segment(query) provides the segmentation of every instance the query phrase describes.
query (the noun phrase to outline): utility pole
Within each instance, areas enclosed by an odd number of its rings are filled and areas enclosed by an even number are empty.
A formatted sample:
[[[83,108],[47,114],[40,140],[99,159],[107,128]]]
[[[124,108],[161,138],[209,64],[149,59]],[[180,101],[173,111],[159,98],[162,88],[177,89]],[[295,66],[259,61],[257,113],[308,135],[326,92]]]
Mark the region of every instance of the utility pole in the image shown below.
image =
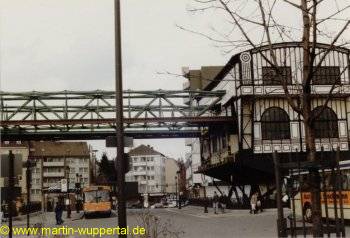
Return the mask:
[[[177,207],[178,205],[178,195],[177,182],[177,176],[175,176],[175,197],[176,195]]]
[[[28,158],[24,165],[25,168],[26,166],[26,181],[27,199],[26,212],[27,224],[27,228],[29,228],[30,224],[30,214],[31,208],[30,193],[32,176],[31,175],[31,168],[35,166],[37,164],[29,158]],[[29,233],[28,234],[29,236]]]
[[[122,60],[121,37],[121,23],[120,4],[120,0],[115,0],[115,40],[115,72],[116,80],[115,78],[116,88],[116,128],[117,150],[117,155],[115,164],[117,173],[117,180],[118,192],[117,196],[118,202],[118,226],[121,228],[126,228],[127,226],[126,212],[125,195],[125,170],[124,151],[123,120],[123,99],[122,76]],[[126,235],[119,235],[120,238],[126,238]]]
[[[27,221],[27,228],[29,228],[30,224],[30,207],[31,209],[30,202],[30,197],[31,181],[31,177],[30,168],[29,164],[27,165],[26,174],[26,182],[27,196],[27,200],[26,213]],[[26,162],[28,163],[28,161]],[[29,236],[29,233],[28,234]]]
[[[12,150],[10,150],[9,153],[9,183],[8,200],[9,218],[9,238],[12,238],[12,225],[13,209],[14,209],[13,205],[14,197],[13,195],[14,191],[14,155],[12,152]]]

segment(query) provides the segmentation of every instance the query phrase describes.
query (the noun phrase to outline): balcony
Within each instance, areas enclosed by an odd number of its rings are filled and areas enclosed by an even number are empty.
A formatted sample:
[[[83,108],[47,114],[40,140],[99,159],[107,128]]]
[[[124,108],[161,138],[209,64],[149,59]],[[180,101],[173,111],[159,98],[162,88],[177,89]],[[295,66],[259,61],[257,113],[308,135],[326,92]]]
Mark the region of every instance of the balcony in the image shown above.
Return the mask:
[[[65,173],[63,172],[44,172],[43,175],[45,177],[65,177]]]
[[[135,176],[142,175],[146,175],[146,171],[144,170],[140,171],[133,171],[133,175]]]
[[[64,167],[64,163],[63,161],[61,162],[43,162],[43,167]]]
[[[43,187],[49,187],[60,186],[60,184],[58,183],[43,183]]]

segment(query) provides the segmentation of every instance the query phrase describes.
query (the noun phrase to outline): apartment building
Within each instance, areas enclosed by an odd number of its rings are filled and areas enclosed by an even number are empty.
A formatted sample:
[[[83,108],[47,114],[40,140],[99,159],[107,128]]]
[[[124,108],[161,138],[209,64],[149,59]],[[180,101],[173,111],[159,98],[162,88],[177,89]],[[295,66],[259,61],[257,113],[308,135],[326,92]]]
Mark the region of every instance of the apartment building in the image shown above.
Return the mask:
[[[32,178],[31,199],[34,201],[41,201],[43,198],[43,191],[48,194],[60,192],[62,179],[68,179],[68,186],[69,190],[74,192],[75,187],[75,183],[81,183],[81,187],[88,186],[90,183],[90,152],[86,142],[29,142],[30,150],[29,157],[36,162],[36,166],[32,170]]]
[[[171,158],[167,158],[165,161],[165,186],[166,184],[165,192],[168,194],[175,194],[176,192],[176,184],[178,180],[177,175],[178,177],[177,173],[179,170],[178,160],[177,162],[176,160]]]
[[[129,151],[130,161],[130,171],[126,175],[126,182],[138,182],[138,189],[139,193],[144,194],[157,195],[164,194],[166,190],[165,162],[167,158],[161,153],[153,149],[154,148],[149,146],[141,145]]]

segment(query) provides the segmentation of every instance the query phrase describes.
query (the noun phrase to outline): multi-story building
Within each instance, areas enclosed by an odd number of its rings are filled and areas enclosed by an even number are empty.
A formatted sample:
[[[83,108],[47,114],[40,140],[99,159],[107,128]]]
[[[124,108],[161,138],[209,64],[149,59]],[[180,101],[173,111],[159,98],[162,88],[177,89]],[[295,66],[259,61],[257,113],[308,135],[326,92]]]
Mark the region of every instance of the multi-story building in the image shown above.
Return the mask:
[[[44,193],[50,194],[60,192],[62,179],[68,179],[68,187],[70,191],[74,191],[75,187],[75,183],[80,182],[82,187],[90,185],[90,152],[86,142],[33,142],[35,141],[29,143],[30,147],[30,159],[35,160],[36,166],[32,170],[32,180],[31,197],[33,201],[42,201]]]
[[[218,179],[237,184],[268,183],[274,180],[273,170],[272,153],[278,151],[280,159],[297,158],[305,159],[305,134],[303,118],[290,106],[290,98],[296,104],[302,89],[303,61],[303,51],[302,44],[297,42],[275,44],[270,47],[264,46],[242,52],[233,56],[227,64],[200,89],[207,90],[226,90],[226,94],[212,109],[211,114],[232,117],[232,123],[218,126],[209,126],[208,130],[203,131],[201,138],[201,160],[202,164],[198,171],[204,174]],[[315,130],[317,157],[323,147],[326,154],[333,149],[340,148],[340,154],[342,159],[349,155],[350,92],[349,63],[350,49],[321,44],[317,44],[315,67],[321,58],[325,59],[320,66],[316,68],[312,78],[311,95],[312,114],[315,118]],[[278,65],[274,67],[267,62],[271,55],[271,49],[275,54]],[[195,81],[203,81],[202,77],[189,78],[189,84],[200,84]],[[200,105],[208,102],[211,98],[201,98],[198,103]],[[283,85],[287,85],[289,95],[287,95]],[[277,75],[275,67],[281,72]],[[333,96],[328,97],[330,90]]]
[[[177,173],[179,171],[179,167],[178,162],[174,159],[170,158],[166,158],[165,163],[165,192],[168,194],[176,194]]]
[[[189,196],[194,197],[199,197],[210,196],[216,189],[212,182],[213,178],[200,173],[196,173],[202,164],[201,153],[201,140],[198,138],[185,138],[185,145],[190,147],[190,152],[186,154],[186,161],[188,161],[186,167],[186,172],[187,188],[189,192]],[[205,90],[206,88],[223,68],[223,66],[204,66],[197,70],[191,70],[185,66],[183,69],[183,74],[187,77],[188,81],[183,85],[183,90]],[[189,104],[198,102],[191,102],[187,98],[184,103]]]
[[[138,182],[138,189],[139,193],[146,194],[155,195],[164,194],[166,190],[166,186],[165,165],[166,157],[162,154],[151,147],[145,145],[141,145],[129,151],[130,161],[130,171],[126,175],[126,182]]]

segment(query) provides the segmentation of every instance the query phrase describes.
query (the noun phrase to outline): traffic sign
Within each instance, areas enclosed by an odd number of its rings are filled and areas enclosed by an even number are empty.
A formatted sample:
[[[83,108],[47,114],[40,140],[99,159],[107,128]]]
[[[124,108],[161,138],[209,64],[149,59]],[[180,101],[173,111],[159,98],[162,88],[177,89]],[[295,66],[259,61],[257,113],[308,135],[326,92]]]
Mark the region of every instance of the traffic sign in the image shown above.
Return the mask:
[[[67,184],[68,186],[67,180],[68,179],[61,179],[61,192],[67,192],[68,191],[68,187]]]

